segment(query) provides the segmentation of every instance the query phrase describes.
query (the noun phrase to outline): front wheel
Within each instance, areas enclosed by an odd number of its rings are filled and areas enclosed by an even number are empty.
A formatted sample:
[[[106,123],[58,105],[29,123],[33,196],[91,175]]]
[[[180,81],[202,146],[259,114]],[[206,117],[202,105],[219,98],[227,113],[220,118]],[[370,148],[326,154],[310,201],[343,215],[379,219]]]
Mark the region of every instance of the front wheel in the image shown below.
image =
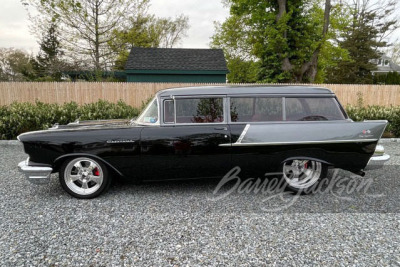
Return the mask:
[[[60,168],[59,177],[61,185],[65,191],[76,198],[87,199],[96,197],[108,189],[111,181],[106,166],[102,162],[86,157],[77,158],[66,160]]]
[[[283,167],[282,170],[283,174],[283,178],[286,184],[286,188],[294,192],[303,194],[307,194],[311,193],[312,189],[317,185],[319,181],[327,176],[327,166],[320,162],[312,160],[290,160],[283,163]]]

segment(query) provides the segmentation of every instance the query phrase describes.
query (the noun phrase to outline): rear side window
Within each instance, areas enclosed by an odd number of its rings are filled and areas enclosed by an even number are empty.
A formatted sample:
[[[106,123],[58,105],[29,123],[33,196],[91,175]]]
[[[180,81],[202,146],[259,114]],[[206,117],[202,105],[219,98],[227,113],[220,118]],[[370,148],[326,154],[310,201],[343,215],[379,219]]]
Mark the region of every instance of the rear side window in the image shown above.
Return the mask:
[[[255,122],[278,121],[282,121],[283,117],[282,112],[282,98],[264,97],[236,97],[230,99],[230,114],[232,122]]]
[[[164,102],[164,112],[165,116],[164,121],[168,123],[174,122],[174,116],[176,116],[176,123],[218,123],[224,121],[223,106],[223,97],[217,97],[215,98],[187,98],[175,99],[175,105],[176,109],[174,113],[174,107],[172,99]]]
[[[336,99],[334,98],[293,98],[287,97],[285,105],[286,107],[286,120],[291,121],[308,121],[331,120],[344,120],[345,116],[340,107]]]

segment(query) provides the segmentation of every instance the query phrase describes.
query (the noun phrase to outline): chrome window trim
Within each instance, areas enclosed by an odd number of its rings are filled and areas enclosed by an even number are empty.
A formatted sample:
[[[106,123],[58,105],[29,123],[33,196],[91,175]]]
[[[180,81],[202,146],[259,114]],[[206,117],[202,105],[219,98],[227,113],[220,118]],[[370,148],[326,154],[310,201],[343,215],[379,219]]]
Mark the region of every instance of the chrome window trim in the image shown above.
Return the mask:
[[[176,104],[175,97],[173,97],[174,109],[174,113],[173,117],[174,115],[174,120],[173,124],[175,125],[177,120],[176,109]]]
[[[216,94],[214,95],[199,95],[181,96],[175,95],[168,98],[163,97],[161,103],[162,101],[162,111],[164,111],[164,101],[169,100],[173,100],[174,104],[174,122],[172,123],[166,123],[164,122],[165,116],[164,112],[162,112],[162,121],[160,125],[167,126],[187,126],[192,125],[190,126],[211,125],[226,125],[227,123],[226,106],[226,95]],[[176,120],[177,120],[176,113],[176,100],[183,99],[197,99],[200,98],[222,98],[223,108],[222,106],[223,116],[223,122],[205,123],[177,123]]]
[[[160,107],[160,102],[157,96],[155,96],[149,103],[143,112],[140,114],[135,122],[135,124],[139,125],[152,126],[159,126],[161,125],[160,121],[161,121],[160,111],[161,105]],[[139,121],[143,116],[150,108],[154,101],[158,102],[157,103],[157,112],[158,118],[157,122],[153,123],[149,123],[139,122]]]
[[[166,122],[165,119],[165,104],[163,104],[167,101],[173,101],[174,109],[175,112],[175,102],[173,98],[165,98],[167,99],[162,99],[162,117],[163,121],[162,119],[162,124],[170,125],[174,125],[176,121],[176,115],[174,111],[174,121],[172,122]]]
[[[286,97],[282,97],[282,121],[286,121]]]

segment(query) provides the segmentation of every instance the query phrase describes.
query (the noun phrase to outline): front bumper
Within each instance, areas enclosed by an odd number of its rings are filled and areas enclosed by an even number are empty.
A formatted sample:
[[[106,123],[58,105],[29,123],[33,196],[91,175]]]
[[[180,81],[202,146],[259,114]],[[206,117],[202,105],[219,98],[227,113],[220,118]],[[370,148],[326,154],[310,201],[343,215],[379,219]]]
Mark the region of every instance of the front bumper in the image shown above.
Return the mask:
[[[365,169],[366,170],[371,170],[378,169],[382,168],[385,163],[390,160],[390,155],[384,153],[384,147],[380,145],[378,145],[375,150],[375,154],[371,157]]]
[[[53,169],[51,167],[37,166],[30,166],[28,165],[29,159],[28,157],[28,159],[19,163],[18,166],[19,171],[25,174],[26,178],[32,183],[37,184],[44,184],[49,182],[50,180],[50,176],[52,172]]]

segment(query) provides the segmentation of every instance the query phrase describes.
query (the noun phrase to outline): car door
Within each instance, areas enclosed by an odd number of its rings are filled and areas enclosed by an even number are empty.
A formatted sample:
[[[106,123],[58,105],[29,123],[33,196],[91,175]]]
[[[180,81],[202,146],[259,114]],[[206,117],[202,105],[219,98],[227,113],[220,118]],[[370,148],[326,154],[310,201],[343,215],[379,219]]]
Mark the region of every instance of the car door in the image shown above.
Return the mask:
[[[230,130],[225,112],[226,100],[224,96],[219,95],[217,96],[192,96],[169,98],[160,100],[160,116],[161,120],[159,126],[155,126],[144,127],[141,133],[141,160],[146,180],[155,180],[174,179],[222,177],[230,170],[231,164],[231,145],[230,147],[231,137]]]

